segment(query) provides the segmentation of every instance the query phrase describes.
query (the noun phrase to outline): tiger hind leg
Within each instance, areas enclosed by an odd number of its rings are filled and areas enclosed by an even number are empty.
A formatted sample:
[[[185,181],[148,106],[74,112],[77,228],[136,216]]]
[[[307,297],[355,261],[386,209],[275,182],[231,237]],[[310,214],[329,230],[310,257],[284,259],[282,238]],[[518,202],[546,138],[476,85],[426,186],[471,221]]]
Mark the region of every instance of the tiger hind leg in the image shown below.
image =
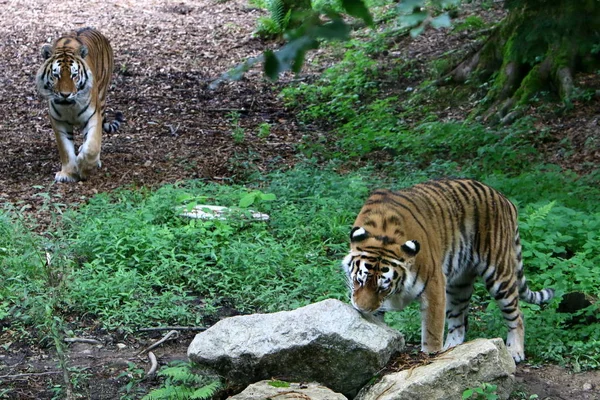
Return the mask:
[[[508,328],[508,333],[506,343],[507,349],[517,364],[525,359],[524,348],[524,327],[523,316],[518,305],[519,297],[519,292],[516,280],[512,279],[507,280],[497,279],[494,284],[488,287],[488,291],[495,299],[501,311],[506,324]]]
[[[468,315],[470,302],[473,291],[473,278],[470,277],[462,281],[449,283],[446,289],[446,318],[448,325],[448,330],[444,347],[445,350],[463,343],[465,340],[468,327]]]
[[[97,115],[89,120],[87,125],[83,129],[84,140],[77,157],[77,163],[81,179],[85,180],[93,169],[101,167],[100,155],[102,135],[102,121]]]

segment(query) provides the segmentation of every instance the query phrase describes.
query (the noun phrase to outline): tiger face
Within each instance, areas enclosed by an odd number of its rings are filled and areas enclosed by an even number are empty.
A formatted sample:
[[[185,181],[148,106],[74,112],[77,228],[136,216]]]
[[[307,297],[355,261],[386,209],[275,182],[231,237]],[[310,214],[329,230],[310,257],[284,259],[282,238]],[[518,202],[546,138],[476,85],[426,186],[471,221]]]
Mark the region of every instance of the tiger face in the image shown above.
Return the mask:
[[[88,53],[87,47],[83,45],[76,49],[65,47],[58,49],[54,52],[51,46],[47,45],[42,48],[42,55],[46,59],[40,70],[42,75],[38,81],[38,89],[41,96],[46,99],[53,101],[54,104],[66,105],[74,103],[79,99],[86,98],[93,83],[91,75],[84,60]]]
[[[373,313],[379,310],[386,311],[386,300],[392,296],[402,295],[407,278],[411,276],[410,270],[420,249],[419,241],[409,240],[402,244],[387,236],[375,236],[362,227],[353,227],[350,236],[352,245],[350,253],[346,256],[342,264],[346,272],[351,293],[351,300],[354,307],[361,312]]]

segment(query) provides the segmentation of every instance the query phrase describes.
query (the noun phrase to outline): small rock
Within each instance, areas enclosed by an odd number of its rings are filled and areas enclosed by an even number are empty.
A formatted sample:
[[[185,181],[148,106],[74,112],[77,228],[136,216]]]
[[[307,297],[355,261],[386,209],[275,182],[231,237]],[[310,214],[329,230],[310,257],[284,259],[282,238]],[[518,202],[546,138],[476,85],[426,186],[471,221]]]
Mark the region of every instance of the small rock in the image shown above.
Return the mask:
[[[125,349],[128,346],[122,343],[117,343],[116,345],[119,350]]]
[[[593,385],[590,383],[588,382],[583,385],[583,390],[585,391],[589,391],[593,390]]]

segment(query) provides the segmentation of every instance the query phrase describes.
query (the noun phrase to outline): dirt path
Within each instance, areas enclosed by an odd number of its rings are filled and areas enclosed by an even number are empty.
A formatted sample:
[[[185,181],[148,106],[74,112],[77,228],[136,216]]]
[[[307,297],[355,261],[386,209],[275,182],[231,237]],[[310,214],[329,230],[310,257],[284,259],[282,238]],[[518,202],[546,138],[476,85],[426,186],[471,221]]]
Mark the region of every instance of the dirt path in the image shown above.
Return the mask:
[[[264,47],[260,40],[252,37],[255,21],[262,12],[250,8],[242,1],[191,1],[184,3],[161,1],[91,1],[75,3],[54,3],[40,1],[0,1],[0,55],[3,67],[3,83],[1,91],[4,106],[1,110],[3,138],[0,142],[0,200],[24,203],[35,210],[43,201],[40,194],[48,193],[60,201],[69,204],[83,201],[91,195],[123,186],[150,186],[192,178],[216,180],[247,176],[249,172],[274,168],[293,161],[294,146],[301,138],[293,120],[285,113],[269,83],[264,80],[258,71],[253,71],[240,82],[226,83],[213,91],[207,89],[207,84],[244,59],[259,54]],[[95,27],[105,33],[114,48],[117,71],[106,105],[124,113],[127,121],[117,134],[103,136],[102,169],[87,181],[75,184],[53,184],[54,173],[60,168],[54,137],[44,106],[35,93],[34,77],[41,63],[40,47],[65,32],[87,26]],[[270,133],[266,139],[257,136],[259,124],[269,123]],[[238,125],[243,136],[233,137],[232,133]]]
[[[33,212],[43,212],[44,197],[68,205],[83,202],[94,194],[125,186],[151,186],[192,178],[215,180],[243,178],[253,171],[265,171],[293,164],[295,160],[294,146],[301,142],[302,134],[293,116],[285,111],[270,83],[265,81],[259,71],[254,71],[238,82],[222,84],[216,91],[208,91],[207,84],[237,63],[262,51],[266,45],[251,35],[260,11],[248,7],[244,1],[174,1],[136,0],[65,2],[0,0],[0,62],[2,69],[0,90],[2,131],[0,169],[0,201],[9,201]],[[108,107],[124,112],[127,121],[118,134],[104,136],[101,169],[87,181],[74,184],[53,184],[53,177],[59,166],[57,151],[45,107],[35,93],[34,76],[41,63],[40,47],[66,31],[91,25],[104,32],[113,44],[118,69],[108,101]],[[107,333],[101,347],[78,343],[69,345],[68,363],[88,379],[87,393],[91,399],[115,399],[129,378],[119,377],[132,361],[147,370],[147,359],[134,356],[137,351],[158,338],[160,334],[139,334],[134,337]],[[11,327],[0,327],[0,398],[43,399],[52,397],[51,385],[61,382],[54,354],[45,347],[22,346],[5,342]],[[538,393],[541,399],[598,399],[600,376],[597,372],[575,375],[553,366],[539,368],[520,366],[518,375],[528,393]],[[155,351],[162,365],[171,359],[184,359],[192,334],[181,334],[179,338]],[[259,125],[269,123],[269,137],[259,135]],[[595,385],[596,391],[583,391],[586,382]],[[2,394],[7,387],[17,388],[9,394]],[[118,343],[127,346],[119,350]]]

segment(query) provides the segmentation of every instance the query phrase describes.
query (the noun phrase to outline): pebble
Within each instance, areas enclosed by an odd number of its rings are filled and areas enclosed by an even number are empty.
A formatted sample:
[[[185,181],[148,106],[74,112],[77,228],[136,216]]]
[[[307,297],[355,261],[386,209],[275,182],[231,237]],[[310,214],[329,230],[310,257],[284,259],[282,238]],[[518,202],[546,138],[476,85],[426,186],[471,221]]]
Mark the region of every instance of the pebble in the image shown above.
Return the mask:
[[[591,391],[593,389],[593,385],[592,384],[588,382],[583,385],[583,390],[586,391]]]
[[[121,350],[127,347],[125,344],[121,343],[117,343],[116,345],[119,350]]]

